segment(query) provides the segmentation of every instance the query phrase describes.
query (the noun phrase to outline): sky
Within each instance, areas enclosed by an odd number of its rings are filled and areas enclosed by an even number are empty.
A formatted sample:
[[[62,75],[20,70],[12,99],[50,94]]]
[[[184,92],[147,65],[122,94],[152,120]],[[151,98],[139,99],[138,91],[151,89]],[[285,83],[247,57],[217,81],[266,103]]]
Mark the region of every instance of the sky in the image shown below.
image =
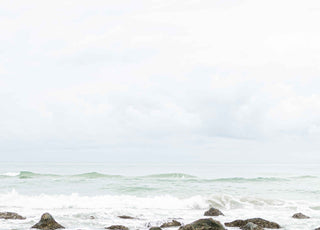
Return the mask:
[[[293,0],[136,0],[61,0],[54,1],[32,0],[0,0],[0,153],[2,161],[120,161],[191,162],[195,161],[260,163],[299,162],[314,163],[320,160],[320,63],[320,2],[316,0],[297,1]]]

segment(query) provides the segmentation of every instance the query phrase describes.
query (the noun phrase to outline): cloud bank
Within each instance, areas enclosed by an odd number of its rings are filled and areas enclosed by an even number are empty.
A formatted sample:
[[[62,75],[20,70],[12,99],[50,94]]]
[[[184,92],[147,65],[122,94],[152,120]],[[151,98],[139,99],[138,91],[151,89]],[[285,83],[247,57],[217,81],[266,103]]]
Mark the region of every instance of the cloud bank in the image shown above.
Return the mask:
[[[0,1],[0,105],[0,150],[3,154],[3,160],[108,161],[193,161],[232,162],[273,162],[296,161],[314,162],[318,157],[320,134],[320,43],[320,33],[317,29],[320,18],[320,3],[316,1],[195,1],[191,0],[179,1],[86,1],[78,0],[46,2],[34,0],[27,3],[23,1]]]

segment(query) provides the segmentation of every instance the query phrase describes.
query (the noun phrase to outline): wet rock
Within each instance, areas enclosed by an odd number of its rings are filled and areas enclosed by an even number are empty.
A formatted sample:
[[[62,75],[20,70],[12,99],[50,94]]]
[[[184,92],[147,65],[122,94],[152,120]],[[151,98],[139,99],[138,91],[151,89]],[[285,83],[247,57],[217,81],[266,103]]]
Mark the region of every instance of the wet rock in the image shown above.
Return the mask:
[[[181,226],[181,223],[175,220],[173,220],[170,222],[165,223],[160,226],[162,228],[174,227]]]
[[[148,230],[163,230],[159,227],[152,227]]]
[[[113,226],[106,227],[106,229],[119,230],[129,230],[129,228],[125,226],[121,225],[111,225]]]
[[[310,217],[305,215],[301,213],[295,213],[292,217],[292,218],[299,219],[309,219]]]
[[[215,216],[224,215],[221,211],[215,208],[212,207],[204,213],[204,216]]]
[[[40,221],[31,228],[34,228],[48,230],[52,230],[57,229],[64,228],[63,226],[56,222],[54,218],[48,213],[44,213],[41,217]]]
[[[249,222],[244,226],[240,228],[243,230],[263,230],[263,228],[251,222]]]
[[[135,218],[130,216],[122,215],[117,217],[120,217],[118,218],[125,219],[137,219]]]
[[[196,221],[186,225],[179,228],[179,230],[225,230],[224,226],[218,221],[211,219],[213,218],[208,218],[206,219],[200,219]]]
[[[16,213],[12,212],[0,212],[0,219],[17,219],[22,220],[27,218],[23,217],[20,215]]]
[[[237,220],[227,223],[225,223],[225,226],[230,227],[240,227],[240,228],[245,226],[246,224],[250,222],[259,226],[263,228],[278,229],[280,228],[280,225],[274,222],[268,221],[261,218],[254,218],[250,219],[242,220]]]

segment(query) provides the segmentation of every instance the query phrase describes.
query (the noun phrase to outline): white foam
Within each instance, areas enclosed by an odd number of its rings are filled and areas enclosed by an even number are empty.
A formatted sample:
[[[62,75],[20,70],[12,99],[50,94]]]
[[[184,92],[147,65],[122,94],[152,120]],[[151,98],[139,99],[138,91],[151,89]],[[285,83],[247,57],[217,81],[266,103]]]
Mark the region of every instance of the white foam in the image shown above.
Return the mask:
[[[237,219],[241,219],[259,217],[277,222],[286,229],[313,229],[320,219],[320,215],[317,210],[313,210],[311,207],[318,204],[301,201],[279,200],[262,199],[254,197],[236,197],[228,195],[216,195],[208,197],[200,196],[195,196],[187,198],[180,198],[169,195],[148,197],[140,197],[128,195],[115,195],[83,196],[76,193],[68,195],[52,195],[44,194],[32,196],[21,194],[13,190],[10,192],[0,194],[0,203],[3,210],[10,211],[15,211],[27,217],[26,222],[22,222],[27,227],[36,221],[42,213],[47,212],[51,213],[64,224],[73,228],[92,229],[100,229],[108,225],[115,224],[123,224],[133,229],[146,229],[149,222],[153,225],[157,225],[171,218],[182,218],[181,221],[186,224],[200,218],[203,218],[204,211],[211,205],[218,207],[224,212],[225,216],[220,216],[215,218],[223,223]],[[292,214],[299,211],[313,217],[307,221],[303,220],[296,220],[291,218]],[[117,215],[128,215],[140,218],[136,220],[120,220]],[[92,214],[96,219],[92,220],[89,218]],[[0,229],[5,226],[0,224]]]
[[[49,208],[136,208],[147,209],[156,207],[159,209],[203,209],[208,207],[206,199],[201,196],[195,196],[183,199],[168,195],[149,197],[140,197],[129,195],[111,195],[89,196],[81,196],[77,193],[73,193],[69,195],[52,195],[44,194],[33,196],[25,195],[17,193],[14,189],[8,193],[0,194],[0,204],[7,206],[35,208],[40,208],[44,206],[44,204]]]
[[[2,206],[26,207],[31,208],[41,208],[45,205],[49,208],[103,208],[117,208],[150,209],[154,208],[170,210],[171,209],[195,209],[200,210],[208,208],[210,206],[214,206],[224,210],[245,209],[287,208],[290,209],[301,208],[308,209],[316,206],[320,206],[320,202],[316,203],[302,200],[298,200],[294,201],[286,200],[265,199],[257,197],[223,195],[199,196],[201,195],[185,198],[181,198],[170,195],[165,195],[141,197],[130,195],[106,195],[84,196],[74,193],[67,195],[56,194],[56,195],[43,194],[39,195],[26,195],[18,193],[14,189],[10,192],[4,193],[0,193],[0,202]]]
[[[17,172],[7,172],[5,173],[1,173],[0,175],[4,176],[8,176],[13,177],[17,176],[21,173]]]

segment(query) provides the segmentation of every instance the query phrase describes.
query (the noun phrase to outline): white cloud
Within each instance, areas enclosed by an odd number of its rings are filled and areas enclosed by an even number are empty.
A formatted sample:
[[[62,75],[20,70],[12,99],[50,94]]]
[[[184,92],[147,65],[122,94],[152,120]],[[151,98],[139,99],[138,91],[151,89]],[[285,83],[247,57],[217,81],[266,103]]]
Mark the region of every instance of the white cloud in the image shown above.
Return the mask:
[[[23,148],[31,152],[70,150],[74,149],[86,151],[95,151],[116,158],[118,152],[122,157],[134,154],[147,159],[150,152],[159,157],[168,154],[193,159],[199,156],[222,160],[232,157],[237,161],[237,152],[244,159],[259,160],[259,149],[285,155],[282,151],[293,152],[297,157],[310,139],[310,145],[306,150],[312,155],[318,148],[320,118],[319,91],[320,32],[315,29],[318,25],[320,4],[316,1],[182,1],[139,1],[134,3],[128,0],[114,1],[66,1],[46,3],[35,0],[27,3],[23,1],[0,2],[4,13],[0,14],[1,47],[0,66],[1,107],[0,120],[1,149],[21,154]]]

